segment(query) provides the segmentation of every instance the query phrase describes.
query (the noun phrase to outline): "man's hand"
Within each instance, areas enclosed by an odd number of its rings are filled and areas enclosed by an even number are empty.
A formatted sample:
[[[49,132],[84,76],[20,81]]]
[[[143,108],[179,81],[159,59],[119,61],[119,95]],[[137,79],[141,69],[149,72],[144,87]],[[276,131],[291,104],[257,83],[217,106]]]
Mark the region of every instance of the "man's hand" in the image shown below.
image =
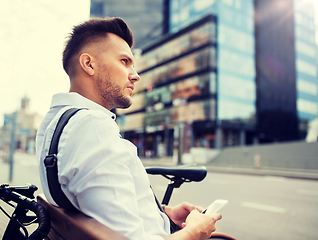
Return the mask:
[[[203,214],[198,211],[199,210],[193,209],[190,213],[186,219],[186,221],[182,223],[182,225],[183,229],[180,230],[171,235],[167,236],[162,236],[164,239],[169,240],[203,240],[209,238],[211,235],[215,230],[215,222],[221,219],[221,214],[217,213],[211,214]]]
[[[184,202],[174,207],[166,206],[165,206],[164,210],[174,223],[176,223],[179,227],[183,228],[182,224],[186,221],[186,219],[192,210],[196,210],[200,212],[204,211],[203,210],[203,208],[195,206],[187,202]]]
[[[195,233],[195,235],[193,239],[206,239],[210,237],[212,232],[214,232],[216,229],[215,225],[216,221],[220,220],[222,217],[220,213],[208,214],[203,214],[195,210],[193,210],[189,215],[185,223],[182,224],[182,227],[190,232]],[[198,236],[200,237],[198,238],[194,238]],[[197,232],[197,234],[195,230],[199,231]]]

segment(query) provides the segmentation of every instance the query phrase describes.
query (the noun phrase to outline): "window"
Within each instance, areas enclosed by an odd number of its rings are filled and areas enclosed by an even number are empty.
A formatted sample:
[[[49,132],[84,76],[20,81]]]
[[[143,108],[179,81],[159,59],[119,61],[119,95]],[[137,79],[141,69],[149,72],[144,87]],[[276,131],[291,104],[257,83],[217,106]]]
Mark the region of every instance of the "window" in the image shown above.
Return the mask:
[[[208,69],[210,65],[210,48],[209,47],[193,53],[175,61],[170,62],[166,64],[144,73],[140,75],[142,82],[146,83],[149,85],[155,85],[160,83],[164,83],[168,81],[185,75],[190,74],[204,70]],[[140,89],[141,85],[137,88]],[[139,84],[137,82],[136,86]]]
[[[179,17],[178,13],[173,13],[172,16],[172,23],[175,25],[179,23]]]
[[[173,83],[168,86],[161,87],[159,88],[155,88],[151,91],[146,93],[145,97],[146,107],[149,111],[153,111],[152,106],[159,102],[166,104],[171,103],[175,103],[172,105],[179,105],[191,101],[195,99],[202,98],[209,96],[210,86],[210,74],[203,74],[201,75],[192,77],[181,80],[175,83]]]
[[[317,103],[315,102],[310,101],[302,99],[298,99],[297,102],[297,107],[298,111],[307,113],[316,115],[317,113],[318,115]]]
[[[301,41],[296,41],[296,51],[298,51],[298,52],[308,56],[312,58],[315,58],[316,54],[315,53],[315,48]]]
[[[298,79],[297,82],[297,89],[298,91],[313,95],[317,95],[317,85],[313,83],[300,79]]]
[[[216,81],[216,73],[212,72],[210,74],[210,93],[216,93],[217,90],[215,89],[217,88]]]
[[[316,77],[317,75],[317,69],[315,65],[299,59],[297,59],[296,62],[296,67],[297,71],[304,73],[311,76]]]
[[[212,41],[215,42],[216,29],[215,28],[215,23],[208,22],[197,28],[177,38],[173,39],[160,47],[159,47],[144,54],[139,58],[136,64],[136,68],[137,72],[139,72],[168,60],[179,55],[187,52],[195,48],[203,45],[209,42],[212,36]],[[210,35],[211,31],[213,35]]]
[[[252,35],[244,33],[244,32],[228,27],[220,23],[219,28],[219,43],[238,50],[249,54],[253,54],[254,52],[254,40]]]
[[[127,131],[140,129],[143,127],[144,123],[144,118],[145,114],[143,113],[136,113],[138,114],[123,115],[118,118],[118,121],[117,121],[122,131]]]
[[[179,9],[179,5],[178,0],[173,0],[171,1],[172,9],[173,10],[177,11]]]
[[[243,54],[222,48],[221,50],[220,48],[219,61],[219,68],[230,72],[234,72],[248,77],[253,78],[255,77],[254,58]]]
[[[254,82],[240,78],[227,74],[221,73],[219,75],[219,94],[223,96],[229,96],[233,98],[244,99],[250,101],[255,101],[256,97],[256,87]]]
[[[158,111],[147,112],[145,115],[145,124],[146,126],[159,124],[164,123],[168,116],[171,123],[177,122],[181,122],[201,120],[205,120],[209,118],[213,120],[215,119],[215,102],[214,98],[209,100],[201,101],[194,101],[187,104],[182,104],[169,108],[165,108]]]
[[[251,120],[255,114],[255,106],[253,105],[236,102],[223,99],[221,99],[220,101],[219,99],[218,114],[218,118],[221,120]]]
[[[190,16],[189,9],[190,11],[189,7],[185,7],[181,10],[180,15],[180,21],[183,22],[189,19],[189,14]]]
[[[194,3],[194,7],[197,13],[198,12],[199,12],[208,8],[214,4],[215,2],[215,0],[196,0]]]

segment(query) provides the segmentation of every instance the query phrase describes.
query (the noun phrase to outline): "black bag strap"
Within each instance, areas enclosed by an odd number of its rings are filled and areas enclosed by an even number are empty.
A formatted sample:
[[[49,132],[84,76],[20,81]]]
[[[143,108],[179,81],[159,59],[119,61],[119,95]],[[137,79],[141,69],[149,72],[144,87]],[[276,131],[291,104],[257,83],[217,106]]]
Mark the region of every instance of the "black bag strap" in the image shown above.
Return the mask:
[[[47,178],[49,189],[51,195],[56,204],[61,207],[67,209],[73,209],[71,210],[77,209],[73,205],[65,195],[61,188],[61,186],[58,180],[57,156],[59,139],[62,132],[65,126],[68,122],[71,117],[81,109],[71,108],[64,112],[60,118],[54,131],[50,146],[49,152],[44,161],[45,167],[46,165]]]
[[[170,232],[171,234],[175,232],[180,230],[181,228],[171,220],[171,219],[165,212],[164,209],[159,202],[151,186],[150,187],[153,193],[155,200],[156,203],[158,208],[161,212],[165,213],[167,217],[169,218],[170,224]]]

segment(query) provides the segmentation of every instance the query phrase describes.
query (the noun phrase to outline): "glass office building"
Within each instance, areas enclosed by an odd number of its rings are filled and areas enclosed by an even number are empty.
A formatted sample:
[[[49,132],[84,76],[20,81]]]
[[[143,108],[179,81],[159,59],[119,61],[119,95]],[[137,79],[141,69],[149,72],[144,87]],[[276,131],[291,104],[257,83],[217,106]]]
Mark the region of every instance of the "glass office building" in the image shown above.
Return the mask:
[[[169,20],[170,32],[176,32],[192,22],[206,15],[211,13],[217,16],[217,69],[216,90],[217,94],[216,109],[216,136],[217,140],[216,147],[220,147],[230,145],[243,145],[253,142],[253,136],[249,133],[254,130],[256,110],[255,60],[254,23],[254,9],[253,0],[197,0],[193,1],[175,0],[170,0],[168,5],[170,14]]]
[[[316,62],[317,56],[314,40],[314,26],[313,1],[287,0],[278,2],[274,0],[265,1],[255,0],[255,20],[256,58],[257,84],[258,88],[257,97],[257,126],[260,142],[287,141],[301,139],[305,138],[307,131],[307,126],[308,122],[317,117],[317,66]]]
[[[141,155],[147,154],[150,150],[154,155],[160,155],[162,147],[168,155],[172,155],[174,141],[175,127],[184,124],[187,137],[185,148],[194,147],[219,148],[230,146],[252,144],[255,135],[256,97],[255,77],[254,28],[253,1],[173,1],[165,1],[165,31],[169,32],[160,39],[143,47],[141,57],[137,59],[136,67],[141,77],[141,81],[136,84],[133,106],[126,110],[117,110],[120,128],[127,138],[138,145],[142,146]]]
[[[125,110],[119,109],[117,111],[119,118],[119,124],[126,137],[137,144],[141,141],[144,149],[141,154],[145,154],[151,152],[156,155],[163,151],[165,154],[172,155],[173,147],[173,136],[175,127],[180,123],[184,123],[190,125],[193,123],[202,123],[211,122],[215,127],[216,115],[216,94],[217,90],[216,79],[217,51],[217,30],[216,17],[210,15],[187,27],[173,34],[164,35],[162,38],[143,48],[143,53],[140,57],[136,57],[136,69],[139,73],[141,80],[135,84],[135,93],[133,96],[133,104],[131,108]],[[190,137],[191,142],[188,144],[190,147],[196,144],[201,145],[202,136],[195,130]],[[214,144],[210,141],[207,145],[212,143],[214,148]]]
[[[244,145],[253,143],[253,139],[255,128],[255,86],[254,55],[253,31],[253,27],[240,31],[228,26],[227,19],[221,25],[216,15],[205,15],[195,22],[191,22],[188,26],[183,25],[177,30],[165,35],[142,49],[142,55],[137,59],[136,68],[140,75],[141,79],[136,85],[132,108],[124,110],[118,109],[119,121],[120,128],[128,139],[144,148],[140,154],[146,154],[150,150],[155,155],[159,155],[163,147],[166,154],[172,155],[174,141],[175,127],[181,124],[185,125],[184,132],[187,136],[186,147],[188,151],[190,147],[220,148],[226,146]],[[228,10],[232,7],[222,6]],[[234,37],[240,45],[235,44]]]

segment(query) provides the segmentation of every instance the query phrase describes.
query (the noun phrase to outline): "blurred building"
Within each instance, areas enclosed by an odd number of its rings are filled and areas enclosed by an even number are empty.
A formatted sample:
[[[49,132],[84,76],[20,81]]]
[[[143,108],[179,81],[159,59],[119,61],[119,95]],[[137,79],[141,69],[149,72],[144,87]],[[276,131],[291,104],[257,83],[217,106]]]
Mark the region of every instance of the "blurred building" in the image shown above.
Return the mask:
[[[139,47],[162,34],[163,28],[162,22],[163,20],[163,0],[157,0],[153,1],[145,0],[91,0],[90,17],[120,17],[124,19],[131,29],[134,35],[134,48],[139,48]]]
[[[137,83],[132,107],[126,110],[117,110],[119,125],[124,135],[138,146],[141,154],[153,155],[172,154],[177,138],[183,137],[183,146],[187,151],[190,147],[223,148],[221,147],[304,139],[308,128],[308,122],[312,121],[318,114],[317,48],[314,42],[315,29],[314,25],[313,0],[289,0],[283,1],[263,0],[164,0],[162,12],[164,15],[162,25],[164,35],[146,44],[140,45],[142,52],[140,57],[136,56],[136,67],[142,79]]]
[[[317,55],[315,43],[314,6],[313,1],[291,0],[279,1],[269,0],[267,1],[255,0],[255,12],[256,66],[257,76],[256,80],[258,88],[257,93],[258,131],[261,142],[284,141],[293,140],[305,137],[308,129],[308,123],[316,117],[318,113],[317,64]]]
[[[254,16],[252,1],[242,1],[242,5],[233,9],[221,1],[217,6],[213,1],[165,1],[165,28],[170,32],[160,39],[143,47],[142,55],[137,61],[137,67],[142,80],[136,84],[138,92],[134,97],[144,99],[144,112],[141,105],[138,110],[125,110],[125,123],[122,127],[128,138],[137,138],[136,129],[128,126],[137,113],[143,121],[138,128],[139,135],[144,137],[143,141],[145,149],[152,149],[156,154],[158,150],[157,146],[161,144],[168,148],[167,152],[170,156],[177,129],[181,126],[187,145],[198,147],[219,148],[226,146],[253,144],[255,133],[256,99],[254,43]],[[238,19],[237,23],[233,25],[233,18]]]
[[[218,17],[218,45],[224,45],[224,49],[219,48],[218,53],[219,60],[218,69],[223,68],[222,57],[226,59],[226,68],[233,68],[233,73],[240,73],[241,66],[232,62],[237,59],[243,63],[250,63],[243,58],[238,56],[236,50],[245,43],[251,46],[255,43],[255,50],[250,52],[250,56],[255,57],[252,61],[250,67],[255,64],[255,70],[248,70],[252,77],[254,72],[257,92],[256,110],[256,139],[260,142],[266,142],[294,140],[305,137],[309,122],[318,115],[317,104],[317,54],[314,41],[314,1],[308,0],[264,1],[260,0],[250,1],[235,0],[201,1],[186,1],[168,0],[170,11],[170,31],[174,31],[209,12],[215,13]],[[255,39],[248,41],[241,36],[247,33],[240,26],[255,30]],[[218,84],[229,88],[229,78],[223,78],[221,72],[218,76]],[[229,106],[219,103],[219,111],[231,110],[234,106],[231,102]],[[219,120],[224,121],[222,114],[218,114]],[[245,89],[244,84],[240,89]],[[241,29],[241,33],[235,31]]]
[[[216,104],[216,82],[217,46],[216,41],[217,37],[216,16],[207,16],[199,21],[173,34],[166,35],[147,47],[143,48],[143,55],[137,59],[136,68],[142,80],[135,84],[135,93],[132,107],[124,110],[118,109],[120,127],[125,133],[125,137],[135,142],[142,141],[145,154],[150,151],[150,155],[159,153],[171,155],[173,151],[174,137],[181,122],[183,131],[191,130],[187,137],[191,141],[186,148],[192,147],[192,140],[202,147],[202,141],[209,140],[205,143],[215,148]],[[192,126],[190,128],[183,126]]]
[[[29,108],[29,101],[30,101],[27,97],[21,98],[21,106],[19,110],[13,113],[4,115],[4,126],[0,129],[1,135],[1,141],[0,148],[7,152],[9,151],[9,147],[11,142],[12,135],[12,131],[16,132],[15,133],[16,148],[23,151],[30,153],[35,153],[35,139],[37,130],[43,118],[36,113],[32,113]]]

